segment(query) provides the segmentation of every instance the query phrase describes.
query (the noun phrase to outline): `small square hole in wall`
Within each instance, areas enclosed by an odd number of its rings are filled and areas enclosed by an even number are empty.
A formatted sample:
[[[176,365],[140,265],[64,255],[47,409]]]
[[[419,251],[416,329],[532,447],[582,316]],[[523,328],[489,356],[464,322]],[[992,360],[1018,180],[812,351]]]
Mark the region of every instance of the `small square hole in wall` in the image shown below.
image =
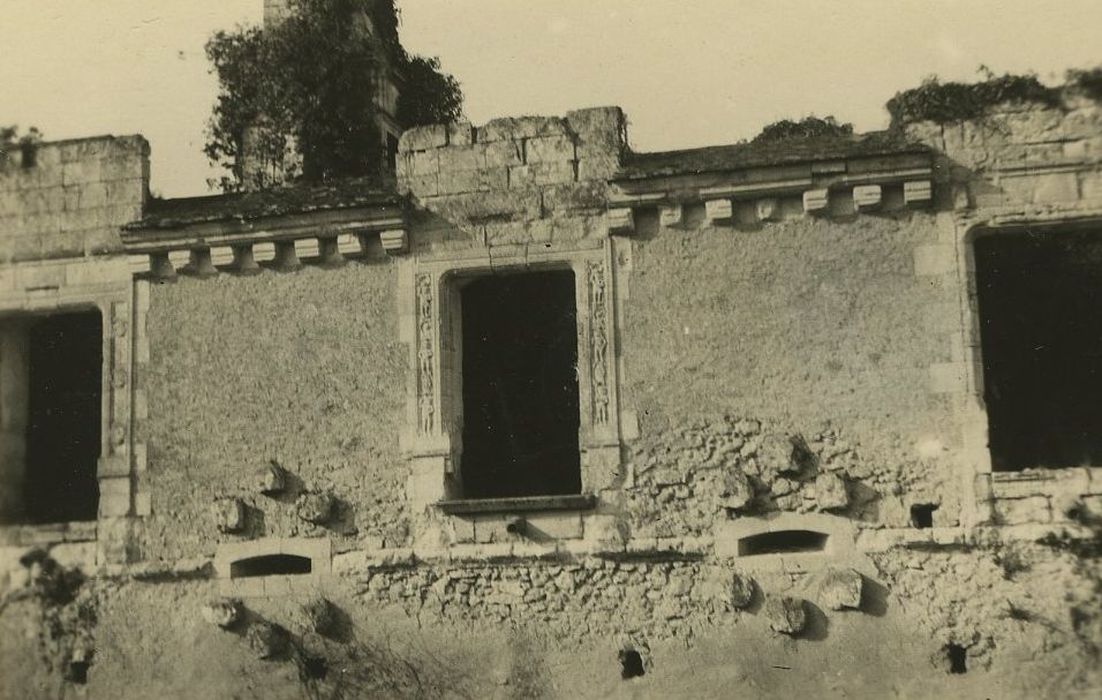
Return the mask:
[[[931,504],[925,503],[923,504],[915,504],[910,507],[911,522],[913,527],[920,529],[933,528],[933,513],[940,507],[936,504]]]

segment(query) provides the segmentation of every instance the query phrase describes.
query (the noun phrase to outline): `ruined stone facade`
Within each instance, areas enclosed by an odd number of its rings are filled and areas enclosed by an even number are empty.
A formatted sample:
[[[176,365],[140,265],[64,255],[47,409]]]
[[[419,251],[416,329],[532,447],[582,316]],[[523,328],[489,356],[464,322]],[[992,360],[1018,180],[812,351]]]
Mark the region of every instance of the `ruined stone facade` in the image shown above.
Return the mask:
[[[1029,228],[1045,233],[1102,228],[1102,108],[1070,97],[1061,108],[1004,104],[977,122],[909,125],[901,135],[638,155],[628,149],[624,115],[616,108],[414,129],[401,137],[397,192],[374,192],[355,185],[183,200],[148,201],[148,148],[139,137],[45,144],[32,165],[11,157],[0,174],[0,416],[3,420],[0,686],[11,697],[52,697],[73,684],[110,697],[342,696],[707,697],[795,695],[1065,697],[1097,692],[1101,622],[1097,523],[1102,514],[1102,466],[994,471],[990,452],[973,241]],[[579,490],[490,500],[469,497],[463,303],[470,283],[540,271],[573,273]],[[25,524],[16,497],[24,463],[13,446],[26,429],[14,350],[19,320],[71,307],[96,309],[103,319],[98,519],[83,523]]]

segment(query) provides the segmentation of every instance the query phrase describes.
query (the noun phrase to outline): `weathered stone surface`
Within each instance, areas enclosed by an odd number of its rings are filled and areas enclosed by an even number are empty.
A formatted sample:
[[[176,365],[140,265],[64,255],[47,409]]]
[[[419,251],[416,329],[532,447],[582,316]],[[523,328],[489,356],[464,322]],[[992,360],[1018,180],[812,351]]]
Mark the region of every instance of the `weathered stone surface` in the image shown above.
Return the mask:
[[[773,597],[768,598],[763,609],[766,618],[769,622],[770,628],[779,633],[792,636],[797,635],[805,629],[807,622],[807,615],[804,601],[802,599],[784,596],[779,598]]]
[[[292,628],[302,634],[314,633],[325,635],[332,633],[337,621],[336,611],[329,599],[319,596],[315,596],[303,603],[294,610],[291,622]]]
[[[285,649],[287,640],[285,631],[277,625],[266,621],[257,621],[250,625],[246,633],[246,642],[259,659],[270,659],[278,655]]]
[[[731,575],[730,590],[730,605],[736,609],[744,609],[750,606],[754,598],[755,592],[757,585],[753,578],[744,574],[735,573]]]
[[[817,508],[824,511],[843,510],[850,504],[845,480],[835,473],[820,473],[814,481],[814,492]]]
[[[749,479],[741,470],[731,469],[724,474],[723,487],[719,497],[719,502],[722,507],[736,510],[743,509],[750,505],[755,495],[753,487]]]
[[[820,585],[819,596],[819,602],[826,607],[835,610],[860,608],[863,586],[863,576],[853,569],[832,569],[825,574]]]
[[[282,467],[276,463],[272,462],[256,471],[256,483],[260,492],[265,495],[274,495],[283,493],[286,487],[286,474]]]
[[[245,526],[246,511],[244,503],[238,499],[229,498],[216,500],[211,507],[211,513],[218,529],[223,532],[230,533],[240,532]]]
[[[302,519],[315,524],[326,524],[332,516],[335,504],[335,498],[329,493],[322,492],[320,493],[308,493],[301,495],[297,503],[297,514]]]
[[[201,610],[202,617],[209,623],[224,628],[230,628],[242,618],[243,610],[241,602],[235,599],[220,599],[207,602]]]

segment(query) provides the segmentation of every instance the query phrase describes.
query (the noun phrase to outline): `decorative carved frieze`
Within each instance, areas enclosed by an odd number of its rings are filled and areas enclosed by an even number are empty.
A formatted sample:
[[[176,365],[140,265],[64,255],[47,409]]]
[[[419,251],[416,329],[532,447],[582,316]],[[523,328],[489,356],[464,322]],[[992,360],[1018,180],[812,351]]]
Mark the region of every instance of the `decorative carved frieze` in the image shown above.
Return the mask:
[[[608,364],[609,330],[608,316],[606,267],[603,261],[587,263],[587,273],[589,293],[589,329],[592,396],[592,416],[595,425],[608,425],[610,417],[610,393]]]
[[[419,432],[424,436],[434,433],[436,423],[435,408],[435,332],[433,282],[430,274],[419,274],[416,279],[417,325],[417,358],[418,362],[417,381],[418,423]]]

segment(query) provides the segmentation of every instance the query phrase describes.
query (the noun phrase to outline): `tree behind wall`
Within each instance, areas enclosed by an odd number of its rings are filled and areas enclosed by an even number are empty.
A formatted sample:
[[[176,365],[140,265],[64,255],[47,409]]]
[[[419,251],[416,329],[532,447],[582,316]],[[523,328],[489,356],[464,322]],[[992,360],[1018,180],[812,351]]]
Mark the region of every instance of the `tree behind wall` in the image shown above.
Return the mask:
[[[438,60],[407,55],[397,40],[398,13],[393,0],[291,0],[291,14],[277,26],[215,33],[205,48],[221,87],[209,125],[205,155],[229,172],[218,184],[225,191],[240,190],[245,183],[245,148],[277,166],[253,186],[264,188],[283,183],[286,175],[311,183],[350,177],[380,178],[384,160],[382,139],[376,117],[378,106],[374,103],[379,77],[392,68],[400,80],[398,118],[403,128],[431,122],[456,120],[461,114],[462,94],[455,78],[440,71]],[[362,17],[369,17],[374,31],[369,31]]]

